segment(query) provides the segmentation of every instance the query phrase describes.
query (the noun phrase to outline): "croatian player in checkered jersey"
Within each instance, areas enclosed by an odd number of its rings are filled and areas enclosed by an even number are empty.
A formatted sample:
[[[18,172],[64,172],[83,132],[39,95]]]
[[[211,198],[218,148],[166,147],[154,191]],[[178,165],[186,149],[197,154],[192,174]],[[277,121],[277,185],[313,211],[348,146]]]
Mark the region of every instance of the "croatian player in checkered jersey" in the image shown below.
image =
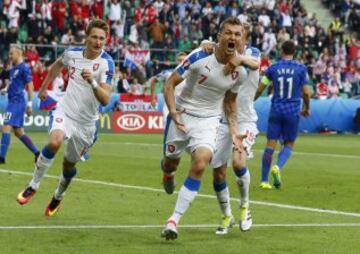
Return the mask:
[[[230,228],[235,222],[231,209],[230,202],[230,195],[226,180],[226,171],[230,156],[232,153],[232,165],[238,187],[240,194],[240,221],[239,226],[242,231],[246,231],[250,229],[252,225],[252,219],[249,207],[249,198],[250,176],[247,166],[246,159],[252,158],[252,153],[251,149],[255,142],[255,138],[258,133],[256,122],[258,117],[254,108],[254,98],[258,85],[260,76],[259,72],[260,60],[260,52],[257,48],[251,47],[246,47],[251,34],[251,26],[247,23],[242,23],[244,30],[244,34],[242,43],[238,49],[240,54],[231,59],[226,68],[226,72],[230,72],[235,66],[242,65],[248,67],[248,76],[244,84],[239,89],[237,98],[238,126],[240,134],[247,136],[243,140],[243,146],[245,150],[241,153],[235,151],[231,153],[233,145],[229,131],[229,126],[225,115],[222,116],[218,132],[216,146],[216,151],[210,165],[214,170],[213,175],[214,179],[213,186],[222,212],[222,216],[220,224],[216,231],[216,234],[227,234]],[[210,43],[204,43],[203,47],[209,50],[214,46]]]
[[[52,198],[45,211],[45,216],[50,216],[54,215],[60,206],[60,203],[64,196],[64,193],[77,171],[75,165],[93,144],[96,137],[97,130],[96,125],[99,117],[98,112],[99,104],[106,105],[110,100],[112,85],[112,80],[114,69],[114,63],[111,57],[103,49],[108,31],[108,26],[104,21],[96,19],[91,21],[86,30],[86,43],[84,48],[70,48],[65,51],[62,57],[58,59],[50,68],[48,77],[44,81],[41,87],[39,94],[40,99],[46,99],[47,95],[47,89],[49,82],[55,78],[59,74],[63,67],[67,67],[69,71],[69,84],[65,94],[53,112],[51,118],[48,143],[43,149],[37,161],[33,177],[28,186],[25,190],[18,194],[17,200],[21,205],[25,204],[31,199],[38,189],[42,178],[54,161],[54,157],[64,141],[67,141],[63,162],[63,167],[58,186]]]
[[[232,17],[225,20],[220,26],[218,37],[219,42],[214,54],[209,55],[200,48],[192,52],[168,79],[165,86],[165,99],[170,112],[165,131],[164,157],[161,163],[164,174],[163,179],[165,191],[170,195],[175,190],[174,175],[180,160],[181,153],[186,149],[191,155],[191,164],[188,176],[179,192],[174,212],[169,218],[160,236],[168,240],[177,238],[177,226],[181,218],[199,191],[201,178],[213,155],[216,144],[216,134],[224,102],[229,123],[230,132],[236,149],[242,151],[242,137],[238,132],[237,123],[236,100],[237,93],[247,76],[245,68],[237,67],[228,75],[223,74],[225,65],[236,52],[236,48],[240,47],[243,30],[240,21],[236,18]],[[176,97],[176,104],[174,93],[175,87],[185,79],[186,83],[180,95]]]

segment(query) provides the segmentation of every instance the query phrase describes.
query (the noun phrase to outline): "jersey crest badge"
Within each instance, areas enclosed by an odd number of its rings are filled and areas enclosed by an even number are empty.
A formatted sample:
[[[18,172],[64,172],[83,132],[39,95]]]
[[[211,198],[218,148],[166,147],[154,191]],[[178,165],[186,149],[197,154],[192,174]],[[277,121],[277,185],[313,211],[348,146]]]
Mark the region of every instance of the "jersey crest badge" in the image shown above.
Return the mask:
[[[99,64],[97,63],[93,65],[93,71],[95,71],[99,69]]]
[[[233,71],[231,74],[233,80],[236,80],[238,77],[239,76],[239,72],[237,71]]]

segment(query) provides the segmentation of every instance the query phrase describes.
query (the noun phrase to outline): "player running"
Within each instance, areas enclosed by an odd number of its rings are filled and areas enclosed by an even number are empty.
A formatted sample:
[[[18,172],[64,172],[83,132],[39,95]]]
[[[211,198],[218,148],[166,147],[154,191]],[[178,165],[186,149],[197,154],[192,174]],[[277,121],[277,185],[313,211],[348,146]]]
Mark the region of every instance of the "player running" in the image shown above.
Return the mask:
[[[7,90],[8,94],[8,103],[3,124],[2,133],[0,155],[0,164],[4,164],[6,161],[6,157],[10,142],[11,137],[10,135],[11,129],[13,129],[15,136],[19,138],[22,143],[34,154],[36,160],[40,153],[36,146],[33,143],[31,139],[24,131],[24,115],[26,111],[27,116],[32,116],[32,96],[33,90],[32,75],[30,67],[23,61],[23,49],[17,45],[11,47],[9,57],[13,65],[9,73],[10,83]],[[24,94],[24,90],[27,85],[28,90],[27,95],[28,93],[27,104]]]
[[[61,58],[57,59],[55,63],[50,67],[48,77],[44,80],[39,93],[40,99],[44,100],[47,96],[47,87],[50,81],[54,79],[59,74],[63,67],[69,68],[69,84],[64,96],[52,113],[49,134],[49,140],[47,145],[43,149],[37,161],[33,177],[25,190],[18,194],[17,199],[18,203],[22,205],[27,203],[31,199],[38,189],[42,178],[52,164],[55,156],[64,141],[67,141],[63,162],[63,167],[58,186],[52,198],[45,211],[46,216],[53,216],[59,208],[65,192],[77,172],[75,165],[93,144],[97,134],[97,129],[96,124],[99,118],[98,110],[99,104],[106,105],[110,99],[112,87],[112,79],[114,71],[114,63],[111,57],[103,49],[108,31],[109,31],[108,25],[102,20],[96,19],[90,22],[86,30],[86,43],[84,48],[70,48],[66,50]]]
[[[271,189],[272,187],[269,183],[268,176],[270,171],[273,178],[273,186],[278,189],[281,187],[281,176],[280,172],[283,167],[292,154],[293,147],[298,134],[298,127],[300,119],[300,115],[306,117],[310,115],[310,99],[311,93],[308,86],[308,77],[306,65],[301,64],[294,60],[294,56],[296,52],[296,47],[293,41],[285,41],[282,46],[282,59],[276,63],[272,65],[266,70],[265,75],[262,79],[256,94],[255,99],[259,97],[265,88],[272,82],[273,88],[273,96],[271,100],[271,107],[268,121],[267,136],[267,142],[266,147],[263,153],[262,162],[262,173],[260,189]],[[278,156],[277,163],[270,168],[273,153],[280,138],[284,140],[284,145]],[[301,96],[303,99],[302,111],[301,108]]]

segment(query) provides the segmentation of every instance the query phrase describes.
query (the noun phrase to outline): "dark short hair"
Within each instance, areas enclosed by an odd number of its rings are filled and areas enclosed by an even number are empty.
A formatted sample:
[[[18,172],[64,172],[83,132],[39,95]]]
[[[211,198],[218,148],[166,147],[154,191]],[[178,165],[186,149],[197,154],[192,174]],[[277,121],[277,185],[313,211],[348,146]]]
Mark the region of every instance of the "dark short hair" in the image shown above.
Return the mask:
[[[88,36],[93,28],[98,28],[103,30],[107,35],[109,31],[109,27],[108,24],[104,21],[100,19],[94,19],[92,20],[91,20],[87,27],[85,32],[87,36]]]
[[[241,26],[242,24],[240,20],[236,17],[230,17],[226,19],[220,24],[219,31],[220,34],[223,30],[226,24],[235,25],[239,25]]]
[[[296,49],[295,43],[291,40],[287,40],[289,41],[285,41],[282,45],[282,50],[284,54],[289,55],[295,55]]]

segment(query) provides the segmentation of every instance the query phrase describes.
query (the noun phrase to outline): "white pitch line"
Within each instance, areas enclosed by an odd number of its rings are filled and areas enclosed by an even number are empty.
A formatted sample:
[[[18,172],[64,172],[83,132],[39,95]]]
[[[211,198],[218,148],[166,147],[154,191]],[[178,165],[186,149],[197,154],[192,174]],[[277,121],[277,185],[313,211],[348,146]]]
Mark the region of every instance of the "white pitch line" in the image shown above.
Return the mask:
[[[283,204],[261,201],[256,201],[252,200],[250,203],[258,205],[281,208],[285,209],[298,210],[310,212],[322,213],[338,215],[353,217],[360,217],[360,213],[356,213],[333,210],[315,208],[299,206]],[[159,192],[163,193],[164,191],[163,189],[159,189],[150,187],[129,185],[107,182],[103,181],[83,179],[79,178],[72,179],[75,181],[84,183],[100,185],[116,187],[121,188],[131,189],[144,190],[154,192]],[[15,171],[4,169],[0,169],[0,173],[9,174],[21,175],[32,176],[32,173],[19,171]],[[216,199],[216,196],[212,195],[204,194],[198,194],[197,196],[201,197],[206,198]],[[50,175],[45,175],[45,177],[54,179],[58,179],[58,176]],[[231,198],[232,201],[239,201],[235,198]],[[177,193],[179,192],[174,192]]]
[[[330,157],[339,158],[356,159],[360,159],[360,156],[354,155],[344,155],[338,154],[320,153],[301,152],[294,151],[293,154],[303,155],[310,156],[317,156]],[[117,144],[130,145],[149,146],[163,146],[163,144],[154,144],[142,143],[124,142],[101,142],[102,144],[113,145]],[[254,151],[259,152],[263,152],[263,150],[258,149],[254,149]]]
[[[141,228],[144,229],[163,228],[165,225],[18,225],[16,226],[0,226],[0,230],[19,230],[54,229],[99,229],[137,229]],[[360,227],[360,223],[306,223],[302,224],[253,224],[252,227],[257,228],[270,228],[274,227],[281,228],[293,228],[316,227],[326,227],[330,228],[335,227]],[[194,224],[190,225],[179,225],[179,228],[215,228],[219,225],[215,224]]]
[[[330,157],[337,158],[356,159],[360,159],[360,156],[354,155],[343,155],[339,154],[323,153],[317,153],[303,152],[295,151],[291,153],[297,155],[313,156]],[[104,142],[99,141],[98,145],[99,144],[108,145],[120,145],[143,146],[154,147],[154,146],[158,147],[162,147],[164,145],[162,144],[140,143],[128,142],[108,142],[104,141]],[[259,149],[255,149],[252,151],[259,152],[259,153],[264,151]],[[19,142],[18,144],[19,144],[23,145]]]

